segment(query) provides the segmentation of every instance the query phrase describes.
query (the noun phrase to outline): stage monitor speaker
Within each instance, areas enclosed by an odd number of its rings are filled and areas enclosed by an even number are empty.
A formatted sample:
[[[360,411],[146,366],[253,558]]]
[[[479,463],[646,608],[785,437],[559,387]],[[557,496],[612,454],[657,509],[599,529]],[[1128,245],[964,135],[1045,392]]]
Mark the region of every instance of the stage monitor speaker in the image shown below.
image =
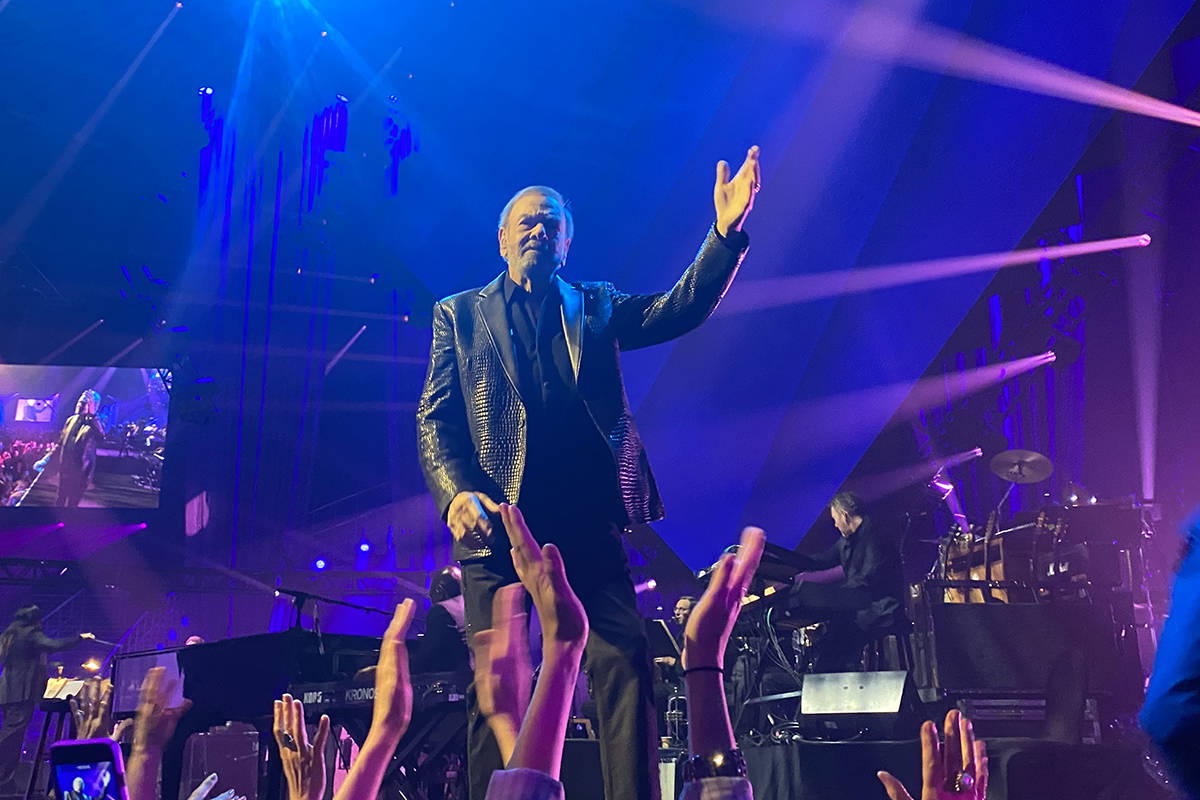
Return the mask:
[[[1059,603],[1041,604],[931,604],[925,651],[929,664],[919,672],[926,675],[931,687],[942,697],[1019,694],[1041,695],[1046,689],[1052,667],[1068,649],[1080,652],[1088,671],[1087,695],[1105,697],[1113,713],[1135,712],[1142,700],[1141,671],[1133,635],[1124,636],[1114,623],[1112,607],[1102,603]]]
[[[804,676],[800,708],[800,722],[807,733],[828,738],[844,738],[851,735],[857,738],[911,738],[915,723],[915,691],[906,671],[881,671],[810,674]]]

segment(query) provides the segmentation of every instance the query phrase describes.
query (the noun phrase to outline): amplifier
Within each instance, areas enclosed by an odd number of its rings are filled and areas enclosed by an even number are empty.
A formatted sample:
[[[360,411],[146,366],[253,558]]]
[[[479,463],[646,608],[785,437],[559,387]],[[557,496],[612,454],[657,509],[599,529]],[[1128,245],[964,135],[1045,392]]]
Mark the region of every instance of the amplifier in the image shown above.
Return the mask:
[[[1042,604],[927,604],[915,618],[917,634],[913,637],[917,660],[914,676],[924,699],[992,696],[997,697],[1044,696],[1052,668],[1066,653],[1078,652],[1087,668],[1086,695],[1099,698],[1109,714],[1133,713],[1141,706],[1143,678],[1133,628],[1114,617],[1114,606],[1107,603],[1058,602]]]

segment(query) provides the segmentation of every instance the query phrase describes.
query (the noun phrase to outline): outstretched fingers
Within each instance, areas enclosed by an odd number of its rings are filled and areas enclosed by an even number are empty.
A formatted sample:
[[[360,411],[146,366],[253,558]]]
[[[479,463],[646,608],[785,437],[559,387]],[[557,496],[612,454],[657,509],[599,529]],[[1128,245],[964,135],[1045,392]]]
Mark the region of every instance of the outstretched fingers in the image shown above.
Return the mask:
[[[734,589],[744,594],[748,589],[761,560],[765,539],[765,532],[760,527],[748,526],[743,530],[733,567],[733,573],[732,580]]]
[[[519,508],[506,503],[499,506],[501,515],[512,549],[514,564],[518,569],[518,573],[524,567],[539,560],[540,554],[537,544]]]
[[[913,800],[908,792],[900,781],[889,773],[885,771],[881,771],[876,773],[878,778],[883,785],[890,800]]]
[[[730,166],[726,160],[718,160],[716,167],[716,188],[722,187],[728,183],[730,179]]]

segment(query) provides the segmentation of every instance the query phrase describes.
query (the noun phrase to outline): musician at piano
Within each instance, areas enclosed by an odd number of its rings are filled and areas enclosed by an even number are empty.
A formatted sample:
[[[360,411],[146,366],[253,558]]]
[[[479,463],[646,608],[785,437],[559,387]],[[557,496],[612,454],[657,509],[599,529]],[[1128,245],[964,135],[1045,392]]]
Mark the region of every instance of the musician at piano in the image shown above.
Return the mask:
[[[575,228],[570,208],[560,193],[546,186],[527,186],[509,200],[498,219],[497,246],[507,268],[488,285],[453,295],[434,305],[430,362],[416,414],[420,462],[433,498],[453,534],[455,555],[462,565],[468,635],[490,627],[492,599],[499,586],[515,581],[504,538],[492,535],[499,502],[519,502],[538,541],[556,543],[591,623],[586,669],[597,699],[605,790],[609,797],[646,800],[657,795],[657,759],[650,656],[620,534],[627,525],[661,519],[663,506],[622,385],[620,351],[669,342],[701,324],[714,312],[744,258],[749,239],[742,229],[759,183],[758,147],[753,147],[732,179],[727,162],[719,162],[713,196],[716,218],[696,256],[670,292],[636,294],[621,293],[605,282],[571,282],[560,276]],[[472,692],[468,760],[472,800],[482,798],[490,772],[501,765],[496,743],[479,715]]]
[[[42,699],[47,685],[47,654],[68,649],[83,640],[96,638],[89,632],[58,638],[49,638],[43,631],[41,610],[35,604],[18,609],[9,625],[0,635],[0,705],[3,717],[0,727],[0,794],[16,793],[15,771],[20,760],[22,743],[38,702]]]
[[[416,672],[436,672],[467,671],[471,670],[470,653],[467,646],[464,602],[460,580],[461,572],[457,566],[447,566],[435,573],[430,580],[429,596],[433,604],[426,617],[425,631],[420,648]]]
[[[827,622],[827,629],[817,652],[815,667],[820,672],[857,670],[863,648],[868,642],[901,626],[905,620],[903,609],[904,582],[898,546],[888,530],[870,514],[862,498],[852,492],[842,491],[835,495],[829,505],[830,517],[839,534],[838,540],[826,550],[815,555],[799,555],[806,563],[788,591],[788,615],[795,618]]]

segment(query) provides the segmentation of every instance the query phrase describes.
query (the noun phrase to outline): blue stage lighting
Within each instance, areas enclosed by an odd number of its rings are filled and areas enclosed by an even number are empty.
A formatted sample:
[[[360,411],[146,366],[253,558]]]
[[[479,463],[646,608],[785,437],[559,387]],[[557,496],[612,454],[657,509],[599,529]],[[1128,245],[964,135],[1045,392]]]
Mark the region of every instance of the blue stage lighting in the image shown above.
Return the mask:
[[[313,569],[317,571],[324,570],[327,566],[327,561],[323,558],[316,558],[313,563]]]
[[[360,552],[365,553],[369,553],[371,549],[370,543],[365,540],[360,543],[358,548]]]

